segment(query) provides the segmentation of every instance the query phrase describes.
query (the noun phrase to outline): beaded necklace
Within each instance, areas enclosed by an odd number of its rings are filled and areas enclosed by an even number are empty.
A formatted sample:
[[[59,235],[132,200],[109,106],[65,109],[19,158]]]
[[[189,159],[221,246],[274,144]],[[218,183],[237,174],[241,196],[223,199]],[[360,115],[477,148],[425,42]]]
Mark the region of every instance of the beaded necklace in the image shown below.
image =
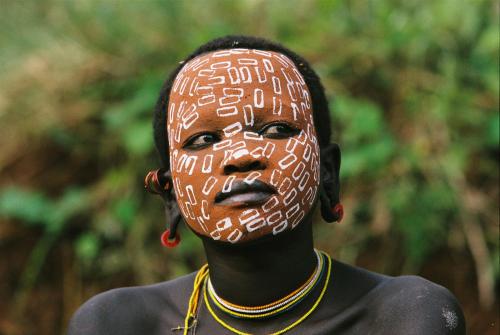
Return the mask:
[[[200,289],[203,289],[203,295],[204,301],[211,315],[220,325],[234,333],[240,335],[251,335],[253,334],[243,332],[231,326],[218,317],[212,308],[208,299],[207,290],[208,277],[209,273],[207,264],[205,264],[196,275],[193,286],[193,291],[189,300],[188,310],[183,327],[172,328],[176,330],[184,329],[183,335],[187,335],[190,329],[196,325],[196,312],[197,312]],[[286,327],[268,335],[280,335],[290,330],[298,325],[306,319],[309,315],[313,313],[320,303],[322,301],[330,280],[332,262],[330,256],[320,250],[321,269],[322,267],[321,273],[323,273],[325,260],[327,260],[326,277],[320,294],[310,309],[298,319]],[[263,306],[258,307],[262,308]]]
[[[317,259],[317,264],[315,269],[307,281],[297,289],[286,296],[272,303],[261,306],[255,306],[249,307],[236,305],[226,301],[218,296],[213,287],[209,277],[207,280],[206,289],[211,300],[219,309],[234,317],[238,318],[257,319],[270,317],[284,312],[292,308],[305,298],[314,288],[319,281],[324,271],[324,263],[323,258],[319,252],[315,250],[315,254]]]

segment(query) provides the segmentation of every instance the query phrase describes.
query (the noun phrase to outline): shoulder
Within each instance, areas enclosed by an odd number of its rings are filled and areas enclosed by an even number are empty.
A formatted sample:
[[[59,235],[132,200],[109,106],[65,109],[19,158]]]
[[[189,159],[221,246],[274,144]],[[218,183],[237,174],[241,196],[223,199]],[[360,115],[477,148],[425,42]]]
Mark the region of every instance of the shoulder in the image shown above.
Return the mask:
[[[373,320],[376,329],[381,329],[381,334],[458,334],[465,334],[465,320],[458,301],[450,291],[443,287],[418,276],[401,276],[388,279],[372,293],[375,314]]]
[[[179,320],[183,319],[195,274],[193,273],[176,279],[152,285],[120,288],[110,290],[96,295],[83,304],[74,314],[69,324],[68,335],[76,335],[91,334],[96,335],[118,333],[123,335],[143,333],[154,334],[159,325],[164,322],[167,327],[171,323],[177,325]]]

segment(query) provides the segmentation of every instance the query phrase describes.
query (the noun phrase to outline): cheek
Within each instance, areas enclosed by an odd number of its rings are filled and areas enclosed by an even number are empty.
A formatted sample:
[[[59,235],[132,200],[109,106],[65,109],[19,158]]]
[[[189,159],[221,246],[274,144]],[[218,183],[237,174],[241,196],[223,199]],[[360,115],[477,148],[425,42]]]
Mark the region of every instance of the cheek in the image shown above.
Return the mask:
[[[220,150],[204,150],[195,154],[180,153],[175,150],[171,150],[171,171],[178,204],[188,224],[199,233],[211,236],[215,239],[231,240],[235,236],[239,238],[253,232],[258,235],[269,233],[277,234],[285,230],[294,228],[311,208],[316,195],[319,183],[319,150],[314,136],[309,136],[305,130],[297,136],[283,140],[258,139],[234,140],[226,147]],[[277,189],[278,193],[261,206],[247,210],[233,209],[214,205],[215,195],[231,185],[236,178],[234,174],[224,175],[223,168],[229,159],[235,159],[234,154],[243,151],[253,159],[265,162],[266,169],[250,172],[245,178],[256,178],[272,185]],[[232,157],[227,153],[233,153]],[[241,143],[245,146],[240,148]]]
[[[200,153],[194,154],[181,154],[176,150],[172,151],[170,165],[175,193],[177,198],[177,202],[181,211],[189,224],[197,231],[202,232],[202,231],[209,232],[202,220],[208,220],[208,214],[209,200],[207,195],[213,192],[217,180],[214,176],[214,155],[204,154]]]
[[[307,191],[306,186],[319,185],[319,150],[314,137],[310,137],[303,130],[299,135],[282,142],[276,146],[276,153],[271,160],[273,169],[271,183],[276,187],[280,193],[285,193],[290,187],[294,187],[299,192]]]
[[[307,136],[303,131],[299,136],[291,138],[281,143],[276,146],[276,154],[271,161],[271,170],[269,182],[278,189],[280,203],[284,216],[289,222],[291,228],[294,228],[311,208],[317,192],[319,183],[319,150],[314,137]]]

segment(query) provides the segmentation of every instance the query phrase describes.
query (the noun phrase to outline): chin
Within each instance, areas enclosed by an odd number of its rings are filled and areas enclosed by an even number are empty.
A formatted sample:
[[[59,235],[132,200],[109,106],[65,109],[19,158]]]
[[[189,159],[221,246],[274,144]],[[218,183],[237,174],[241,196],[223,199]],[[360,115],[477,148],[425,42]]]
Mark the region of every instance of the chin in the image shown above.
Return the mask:
[[[222,246],[231,246],[244,247],[265,244],[269,242],[273,243],[279,240],[285,239],[293,235],[299,235],[304,234],[304,230],[311,226],[311,220],[310,220],[313,211],[310,211],[302,221],[293,228],[290,227],[275,235],[271,230],[261,230],[250,232],[247,231],[243,232],[241,237],[237,242],[232,242],[223,236],[217,239],[212,238],[210,235],[205,234],[201,234],[198,232],[194,233],[205,242]],[[229,235],[232,232],[228,232]]]
[[[317,207],[318,201],[318,197],[316,193],[310,208],[302,208],[301,211],[305,213],[300,220],[290,222],[284,220],[278,224],[271,224],[259,216],[243,225],[237,223],[234,217],[241,217],[248,213],[256,212],[255,206],[237,206],[219,207],[211,213],[212,220],[205,222],[205,229],[202,230],[198,222],[194,220],[184,220],[192,231],[204,241],[209,241],[216,244],[239,245],[248,245],[278,239],[290,235],[291,232],[299,232],[301,235],[304,226],[309,226],[312,222],[312,217]],[[276,229],[279,224],[284,225],[283,229]],[[231,217],[231,224],[227,224],[228,217]],[[277,209],[281,211],[285,209]]]

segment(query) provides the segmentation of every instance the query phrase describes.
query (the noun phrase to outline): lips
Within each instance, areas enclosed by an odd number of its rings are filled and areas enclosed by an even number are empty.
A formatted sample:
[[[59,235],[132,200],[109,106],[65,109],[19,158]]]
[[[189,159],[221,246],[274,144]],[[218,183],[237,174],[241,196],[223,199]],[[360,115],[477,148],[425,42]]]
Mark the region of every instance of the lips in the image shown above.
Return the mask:
[[[234,181],[231,188],[231,191],[227,192],[218,192],[215,197],[215,203],[222,205],[228,205],[237,203],[254,204],[261,203],[268,199],[273,194],[277,193],[276,189],[270,185],[258,180],[254,180],[251,184],[248,184],[243,181]]]

